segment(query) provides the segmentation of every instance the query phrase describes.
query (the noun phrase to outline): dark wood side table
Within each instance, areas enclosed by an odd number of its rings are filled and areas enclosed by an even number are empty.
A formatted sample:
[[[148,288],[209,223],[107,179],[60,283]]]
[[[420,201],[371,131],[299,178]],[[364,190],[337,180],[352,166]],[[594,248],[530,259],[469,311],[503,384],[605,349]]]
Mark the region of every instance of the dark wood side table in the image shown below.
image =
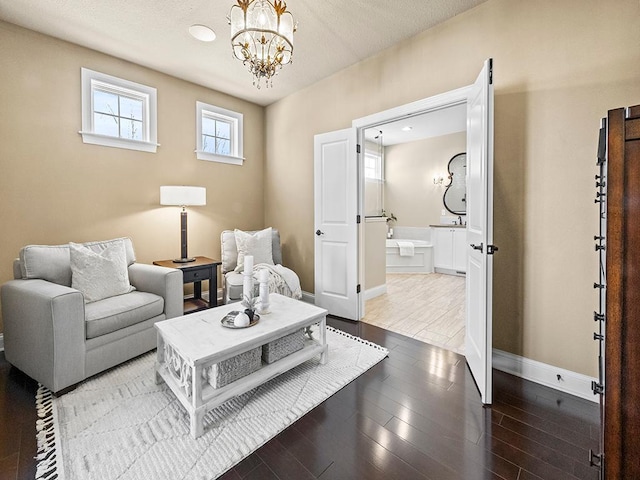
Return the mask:
[[[184,303],[184,314],[191,313],[213,307],[217,306],[217,267],[223,262],[206,257],[197,256],[193,262],[185,263],[176,263],[171,260],[154,261],[153,264],[165,267],[182,269],[183,275],[183,284],[194,283],[194,293],[193,298],[185,298]],[[209,303],[202,298],[202,289],[201,282],[209,280]]]

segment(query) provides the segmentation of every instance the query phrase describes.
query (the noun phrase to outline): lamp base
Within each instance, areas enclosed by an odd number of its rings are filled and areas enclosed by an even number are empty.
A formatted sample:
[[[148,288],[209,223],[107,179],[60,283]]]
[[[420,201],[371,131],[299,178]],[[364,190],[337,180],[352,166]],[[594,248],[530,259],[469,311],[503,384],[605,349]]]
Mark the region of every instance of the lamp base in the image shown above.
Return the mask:
[[[195,260],[195,258],[181,258],[177,259],[175,259],[174,258],[173,263],[185,263],[194,262]]]

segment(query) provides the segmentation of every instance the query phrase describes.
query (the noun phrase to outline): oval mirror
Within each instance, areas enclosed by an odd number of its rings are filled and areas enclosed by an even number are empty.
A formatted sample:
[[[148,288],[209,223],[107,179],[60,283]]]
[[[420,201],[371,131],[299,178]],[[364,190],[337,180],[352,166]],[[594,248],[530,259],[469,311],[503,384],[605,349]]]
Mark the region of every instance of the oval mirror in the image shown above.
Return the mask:
[[[460,153],[451,158],[448,164],[449,177],[451,181],[447,187],[443,196],[443,202],[446,209],[451,213],[457,215],[466,215],[466,153]]]

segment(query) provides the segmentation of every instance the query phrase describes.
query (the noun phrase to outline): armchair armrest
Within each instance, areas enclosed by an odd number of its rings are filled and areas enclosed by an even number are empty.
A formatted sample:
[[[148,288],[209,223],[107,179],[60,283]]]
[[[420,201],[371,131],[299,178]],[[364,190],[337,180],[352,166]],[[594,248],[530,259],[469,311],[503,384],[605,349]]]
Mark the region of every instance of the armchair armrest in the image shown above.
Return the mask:
[[[0,291],[1,296],[4,331],[5,354],[7,361],[54,392],[57,392],[84,379],[85,363],[85,316],[83,295],[75,289],[38,279],[29,280],[13,280],[4,284]]]
[[[145,292],[153,293],[164,298],[165,306],[165,314],[167,319],[183,315],[183,278],[181,270],[146,264],[135,263],[129,266],[129,277],[131,284],[139,290]]]

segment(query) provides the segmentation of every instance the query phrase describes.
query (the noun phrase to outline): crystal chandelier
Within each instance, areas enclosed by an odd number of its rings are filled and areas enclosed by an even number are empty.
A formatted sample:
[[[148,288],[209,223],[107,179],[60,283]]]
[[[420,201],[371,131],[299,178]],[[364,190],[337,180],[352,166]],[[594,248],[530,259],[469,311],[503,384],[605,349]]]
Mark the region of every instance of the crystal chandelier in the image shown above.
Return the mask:
[[[279,0],[270,1],[266,0],[237,0],[237,4],[232,6],[228,19],[231,26],[231,42],[234,56],[248,66],[249,70],[254,77],[253,84],[259,88],[263,77],[267,86],[272,86],[272,78],[282,66],[291,62],[293,51],[293,34],[296,30],[297,26],[291,13],[286,10],[286,2]]]

